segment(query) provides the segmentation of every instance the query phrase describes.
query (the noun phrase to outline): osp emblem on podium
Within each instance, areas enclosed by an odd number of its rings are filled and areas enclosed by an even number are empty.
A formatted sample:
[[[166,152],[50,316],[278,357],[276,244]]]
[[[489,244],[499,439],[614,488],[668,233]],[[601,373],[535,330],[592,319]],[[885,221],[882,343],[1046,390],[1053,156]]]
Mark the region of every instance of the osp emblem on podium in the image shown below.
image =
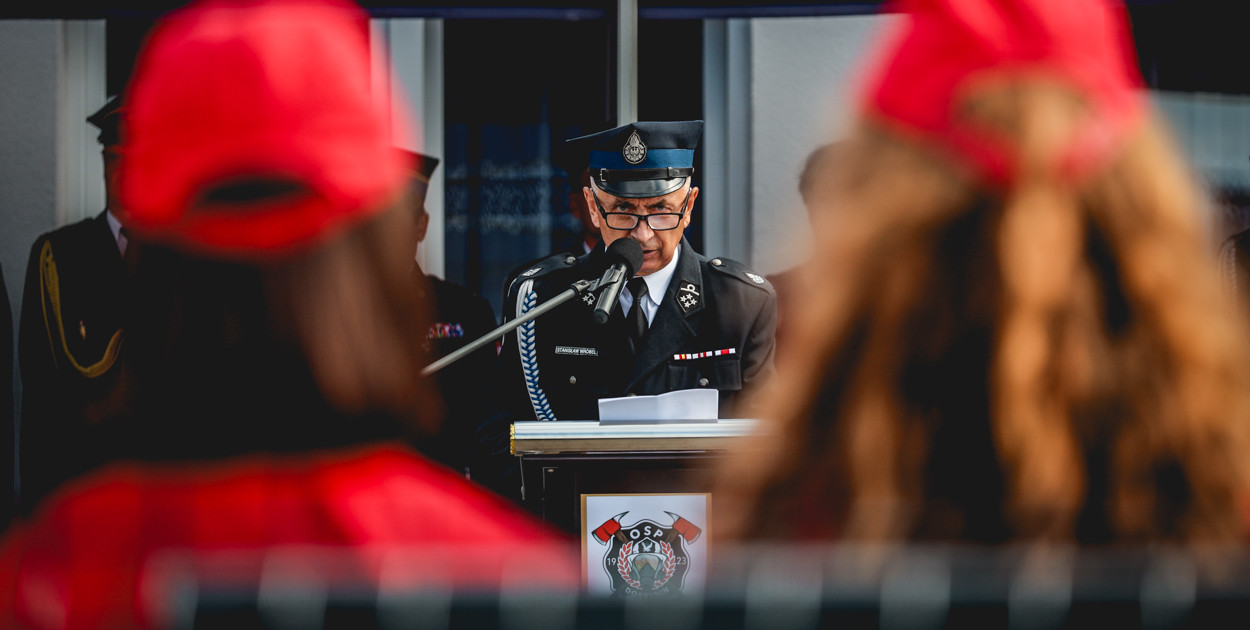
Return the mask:
[[[709,494],[630,494],[592,495],[582,495],[582,547],[588,592],[620,597],[676,595],[701,590],[706,580],[707,554],[706,524]]]

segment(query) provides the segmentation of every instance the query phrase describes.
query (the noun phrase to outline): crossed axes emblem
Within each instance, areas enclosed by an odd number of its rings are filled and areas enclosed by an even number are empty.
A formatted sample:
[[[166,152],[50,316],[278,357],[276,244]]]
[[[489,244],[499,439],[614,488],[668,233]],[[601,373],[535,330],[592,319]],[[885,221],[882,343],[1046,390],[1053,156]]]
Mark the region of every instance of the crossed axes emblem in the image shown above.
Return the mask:
[[[700,528],[679,515],[666,511],[664,512],[674,519],[672,527],[661,541],[669,544],[679,536],[689,543],[693,543],[698,539],[702,532]],[[620,519],[626,515],[628,510],[611,518],[592,531],[592,535],[602,544],[606,544],[614,537],[621,541],[626,543],[626,538],[622,530]]]

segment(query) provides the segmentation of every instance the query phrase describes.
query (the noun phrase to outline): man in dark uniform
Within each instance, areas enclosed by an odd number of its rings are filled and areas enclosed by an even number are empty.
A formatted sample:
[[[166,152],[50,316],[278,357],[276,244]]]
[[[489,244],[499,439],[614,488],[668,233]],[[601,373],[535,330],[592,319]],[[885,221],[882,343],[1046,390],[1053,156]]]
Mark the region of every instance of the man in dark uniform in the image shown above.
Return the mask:
[[[568,302],[507,337],[501,354],[497,410],[481,436],[502,467],[509,467],[499,459],[506,450],[508,423],[518,420],[597,420],[599,399],[634,394],[654,395],[681,389],[713,388],[720,391],[721,418],[744,413],[736,407],[742,393],[772,376],[777,297],[766,278],[727,258],[707,259],[694,251],[683,236],[700,190],[692,186],[693,158],[702,129],[702,121],[685,122],[638,122],[570,141],[587,143],[591,184],[582,191],[605,241],[585,256],[555,255],[520,273],[509,289],[504,316],[510,320],[567,289],[575,281],[600,277],[605,267],[605,248],[618,239],[635,239],[644,251],[643,263],[604,325],[593,323],[594,295]]]
[[[123,319],[128,298],[129,276],[124,258],[128,243],[117,216],[116,177],[120,99],[114,98],[86,120],[100,129],[108,208],[96,216],[39,236],[31,248],[22,300],[18,348],[23,391],[19,436],[20,500],[22,511],[27,512],[57,485],[108,460],[113,451],[109,444],[110,398],[116,384],[124,338]]]
[[[566,143],[558,158],[562,169],[566,172],[569,186],[567,206],[570,214],[575,218],[580,229],[576,234],[572,234],[567,249],[571,253],[578,255],[590,253],[601,240],[600,230],[594,221],[593,207],[587,205],[583,192],[584,188],[590,186],[587,150],[583,143]]]
[[[497,352],[496,344],[489,344],[435,374],[438,389],[444,403],[444,421],[437,435],[427,437],[416,445],[424,454],[458,471],[466,471],[473,433],[484,417],[490,382],[494,375]],[[434,321],[427,334],[428,352],[431,362],[444,357],[494,329],[496,324],[493,310],[488,301],[466,288],[425,273],[414,259],[413,277],[422,296],[435,302]],[[418,244],[424,240],[429,224],[429,217],[424,204],[430,178],[440,161],[436,158],[409,152],[413,170],[411,174],[415,209],[415,239]]]

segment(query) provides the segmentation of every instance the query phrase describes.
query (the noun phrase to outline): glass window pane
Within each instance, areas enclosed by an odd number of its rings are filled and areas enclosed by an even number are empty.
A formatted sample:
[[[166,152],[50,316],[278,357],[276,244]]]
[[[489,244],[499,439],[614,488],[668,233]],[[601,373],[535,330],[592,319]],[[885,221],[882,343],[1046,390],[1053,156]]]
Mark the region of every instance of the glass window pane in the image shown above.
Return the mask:
[[[446,20],[444,24],[445,59],[446,191],[445,255],[447,279],[476,290],[498,310],[501,306],[506,275],[529,261],[580,245],[581,224],[568,211],[570,187],[566,175],[557,163],[558,149],[565,139],[612,127],[609,99],[609,27],[606,20],[470,20]]]

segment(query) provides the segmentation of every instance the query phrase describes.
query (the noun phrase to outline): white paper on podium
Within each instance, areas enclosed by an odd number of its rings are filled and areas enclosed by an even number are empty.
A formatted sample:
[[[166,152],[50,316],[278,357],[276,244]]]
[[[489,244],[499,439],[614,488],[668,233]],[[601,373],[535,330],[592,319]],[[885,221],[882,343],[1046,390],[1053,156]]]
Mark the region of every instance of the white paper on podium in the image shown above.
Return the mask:
[[[670,392],[658,395],[643,395],[600,399],[598,403],[600,424],[656,424],[702,422],[715,423],[718,417],[719,391],[714,389],[690,389]]]

